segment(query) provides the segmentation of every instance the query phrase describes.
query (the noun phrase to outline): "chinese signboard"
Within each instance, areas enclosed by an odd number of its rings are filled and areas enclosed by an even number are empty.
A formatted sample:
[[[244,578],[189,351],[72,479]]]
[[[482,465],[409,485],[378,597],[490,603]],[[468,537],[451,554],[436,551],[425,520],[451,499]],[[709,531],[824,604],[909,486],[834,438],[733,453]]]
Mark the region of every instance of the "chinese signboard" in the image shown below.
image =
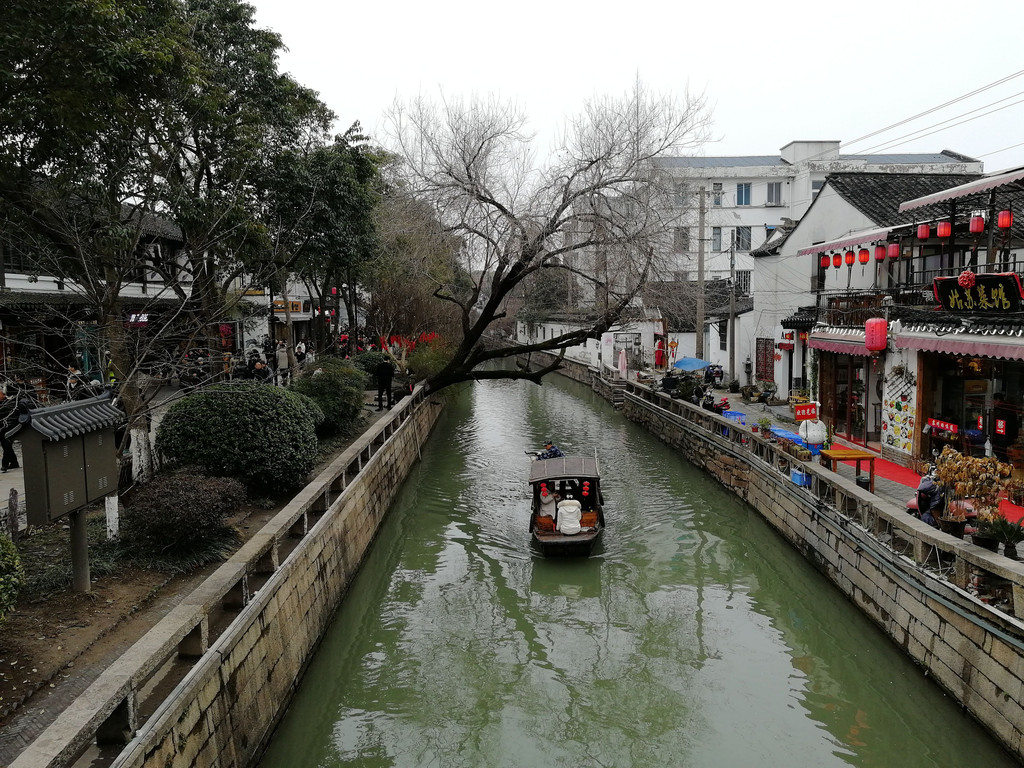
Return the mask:
[[[288,311],[292,313],[298,313],[302,312],[302,301],[288,301]],[[282,300],[274,300],[273,304],[275,313],[285,313],[285,302]]]
[[[955,277],[934,278],[933,291],[936,299],[944,310],[970,312],[1015,312],[1021,309],[1022,288],[1018,274],[1012,273],[973,274],[973,280],[965,281]],[[970,284],[963,286],[964,281]]]
[[[937,419],[930,418],[926,421],[932,428],[952,433],[958,433],[959,429],[958,425],[951,423],[942,421]]]
[[[807,403],[805,404],[798,404],[794,405],[794,411],[796,421],[813,420],[818,419],[817,403]]]

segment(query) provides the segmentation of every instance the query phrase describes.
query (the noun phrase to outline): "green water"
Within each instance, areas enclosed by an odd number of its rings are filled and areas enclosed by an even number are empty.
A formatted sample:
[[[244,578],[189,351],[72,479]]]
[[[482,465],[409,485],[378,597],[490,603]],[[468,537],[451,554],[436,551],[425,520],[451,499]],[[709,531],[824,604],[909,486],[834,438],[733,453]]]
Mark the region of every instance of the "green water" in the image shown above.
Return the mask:
[[[261,764],[266,768],[349,766],[369,767],[586,766],[800,767],[851,766],[1011,766],[1017,764],[754,513],[646,432],[628,422],[585,388],[559,380],[540,386],[509,382],[485,382],[461,391],[442,418],[305,677]],[[549,436],[568,452],[600,455],[609,526],[601,550],[588,560],[561,562],[540,559],[528,548],[525,450],[537,447]]]

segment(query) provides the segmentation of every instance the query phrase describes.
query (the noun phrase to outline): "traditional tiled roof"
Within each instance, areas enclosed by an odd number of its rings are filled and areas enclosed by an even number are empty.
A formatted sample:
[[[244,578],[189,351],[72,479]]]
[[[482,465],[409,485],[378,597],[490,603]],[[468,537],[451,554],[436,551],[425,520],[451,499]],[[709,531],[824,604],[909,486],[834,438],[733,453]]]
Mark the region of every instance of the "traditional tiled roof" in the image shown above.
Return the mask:
[[[48,440],[55,441],[105,428],[112,428],[124,421],[124,414],[112,402],[111,396],[108,392],[95,398],[29,410],[19,416],[19,422],[24,426],[30,427],[44,436]]]
[[[949,214],[949,205],[934,206],[901,213],[898,208],[902,202],[929,194],[976,179],[978,175],[958,174],[851,173],[834,173],[828,176],[829,185],[845,200],[881,227],[901,224],[910,224],[935,218],[947,218]]]
[[[817,318],[817,307],[809,306],[811,307],[800,307],[797,312],[785,318],[781,321],[781,325],[784,329],[795,330],[809,330],[815,325]]]

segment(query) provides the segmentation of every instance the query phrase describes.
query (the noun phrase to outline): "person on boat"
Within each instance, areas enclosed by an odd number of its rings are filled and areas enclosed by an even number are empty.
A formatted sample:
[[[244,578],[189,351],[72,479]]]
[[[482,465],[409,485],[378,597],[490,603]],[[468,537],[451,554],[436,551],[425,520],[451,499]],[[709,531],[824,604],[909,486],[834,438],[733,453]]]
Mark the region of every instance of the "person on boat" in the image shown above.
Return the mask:
[[[539,459],[548,459],[562,457],[566,455],[552,442],[548,440],[545,444],[545,450],[537,454]]]

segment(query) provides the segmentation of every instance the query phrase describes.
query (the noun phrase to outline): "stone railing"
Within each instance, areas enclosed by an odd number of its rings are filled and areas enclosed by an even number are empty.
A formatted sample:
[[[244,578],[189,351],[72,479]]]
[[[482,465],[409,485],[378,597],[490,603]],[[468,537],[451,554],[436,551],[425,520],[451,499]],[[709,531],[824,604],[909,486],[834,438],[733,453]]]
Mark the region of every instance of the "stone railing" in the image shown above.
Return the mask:
[[[805,462],[787,453],[783,447],[728,419],[630,382],[622,409],[628,418],[643,425],[743,498],[853,601],[1018,758],[1024,756],[1024,564],[939,531],[812,460]]]
[[[106,764],[121,766],[173,766],[214,765],[243,768],[255,757],[288,703],[295,685],[359,565],[405,475],[413,465],[441,407],[425,398],[422,385],[395,407],[330,464],[249,541],[104,672],[11,764],[11,768],[57,768],[103,756]]]

